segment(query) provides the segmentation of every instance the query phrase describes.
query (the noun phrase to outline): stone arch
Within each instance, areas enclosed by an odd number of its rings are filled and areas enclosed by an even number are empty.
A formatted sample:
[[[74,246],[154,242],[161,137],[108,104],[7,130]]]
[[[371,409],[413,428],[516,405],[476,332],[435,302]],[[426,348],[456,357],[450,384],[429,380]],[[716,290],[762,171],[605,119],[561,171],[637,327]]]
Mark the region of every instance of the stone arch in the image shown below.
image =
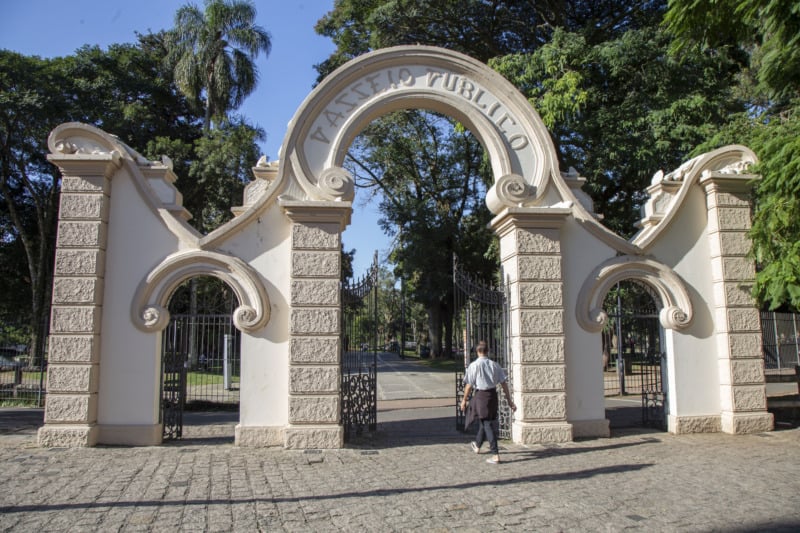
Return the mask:
[[[269,298],[257,272],[239,258],[208,251],[189,251],[171,255],[154,268],[140,284],[135,294],[131,308],[131,318],[136,327],[143,331],[154,332],[163,330],[169,322],[168,301],[175,289],[183,282],[190,278],[205,275],[216,277],[229,285],[237,297],[239,304],[233,315],[233,321],[236,328],[245,332],[257,331],[266,325],[270,317],[270,305]]]
[[[357,134],[371,121],[384,114],[398,109],[419,108],[443,113],[464,123],[482,143],[492,164],[495,182],[487,196],[487,205],[495,214],[507,207],[533,206],[541,202],[547,186],[557,171],[555,150],[544,124],[525,98],[503,77],[482,63],[456,52],[425,46],[405,46],[376,51],[362,56],[341,67],[322,82],[303,103],[291,122],[281,150],[281,178],[291,173],[308,199],[326,201],[351,201],[354,193],[352,177],[341,167],[348,147]]]
[[[633,256],[619,256],[606,261],[593,270],[590,276],[584,282],[577,297],[576,318],[583,329],[592,332],[599,332],[609,319],[603,308],[603,299],[613,285],[622,280],[637,280],[645,283],[656,291],[662,307],[659,318],[663,328],[679,330],[686,328],[691,322],[693,314],[691,301],[683,282],[674,271],[662,264],[651,259]]]

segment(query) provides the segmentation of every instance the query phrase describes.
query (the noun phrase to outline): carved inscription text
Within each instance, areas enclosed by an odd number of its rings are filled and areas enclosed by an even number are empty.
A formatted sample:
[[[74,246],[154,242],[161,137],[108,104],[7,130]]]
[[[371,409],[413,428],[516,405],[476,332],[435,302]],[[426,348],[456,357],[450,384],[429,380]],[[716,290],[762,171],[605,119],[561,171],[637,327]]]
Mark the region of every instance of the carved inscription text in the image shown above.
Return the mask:
[[[486,116],[507,140],[509,146],[514,150],[521,150],[529,145],[529,140],[517,120],[498,98],[474,81],[464,76],[449,71],[420,66],[409,66],[396,68],[384,69],[367,75],[349,86],[330,101],[312,126],[307,138],[318,143],[329,144],[340,126],[358,109],[374,98],[392,91],[427,89],[440,93],[445,93],[468,102]]]

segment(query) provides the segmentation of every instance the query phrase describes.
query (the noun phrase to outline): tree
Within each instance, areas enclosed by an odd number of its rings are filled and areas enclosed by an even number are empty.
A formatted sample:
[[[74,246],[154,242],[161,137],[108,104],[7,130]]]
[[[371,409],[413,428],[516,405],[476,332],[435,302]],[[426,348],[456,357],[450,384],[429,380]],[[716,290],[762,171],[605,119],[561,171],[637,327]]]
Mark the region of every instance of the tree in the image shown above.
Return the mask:
[[[418,44],[438,46],[458,51],[484,62],[496,57],[517,53],[529,53],[547,43],[556,28],[583,32],[589,42],[594,43],[622,33],[633,27],[659,23],[665,2],[649,0],[620,1],[612,0],[547,0],[534,2],[470,0],[337,0],[332,11],[317,22],[316,32],[332,39],[337,48],[328,59],[316,66],[320,79],[347,61],[371,50],[405,44]]]
[[[676,36],[672,50],[677,55],[698,50],[716,54],[729,49],[740,50],[747,68],[740,77],[738,90],[747,103],[746,111],[731,116],[725,125],[705,143],[697,147],[695,154],[732,143],[746,144],[757,154],[760,163],[752,170],[763,177],[754,187],[754,219],[750,235],[753,245],[751,254],[758,264],[753,294],[759,303],[771,309],[786,308],[800,310],[800,227],[797,223],[800,210],[800,65],[800,13],[795,3],[784,0],[720,0],[711,5],[683,0],[672,0],[665,18],[666,28]]]
[[[749,52],[749,64],[762,91],[773,101],[786,103],[800,96],[800,10],[794,0],[716,0],[712,2],[699,2],[691,0],[670,0],[669,9],[664,18],[667,29],[676,37],[672,45],[673,52],[677,54],[698,46],[717,50],[729,47],[741,48]]]
[[[174,77],[180,89],[192,103],[205,109],[204,130],[209,130],[213,121],[219,123],[225,120],[229,111],[238,108],[244,100],[256,87],[258,76],[254,61],[261,52],[269,54],[271,47],[270,35],[255,23],[256,11],[254,3],[243,0],[205,0],[205,10],[201,11],[194,4],[187,4],[177,11],[175,17],[175,28],[169,32],[167,42],[168,60],[174,71]]]
[[[53,126],[73,117],[69,99],[65,98],[64,83],[50,62],[35,57],[31,58],[0,49],[0,194],[3,200],[2,250],[4,263],[7,258],[10,264],[21,264],[20,254],[24,254],[25,271],[15,273],[6,282],[13,280],[28,287],[29,305],[16,304],[18,317],[30,321],[30,354],[36,362],[40,361],[49,310],[51,271],[59,193],[60,175],[57,169],[46,161],[44,142]],[[19,286],[5,296],[21,292]]]
[[[185,206],[196,215],[194,222],[202,230],[209,231],[232,217],[227,208],[241,200],[241,191],[258,156],[256,141],[263,137],[263,131],[250,125],[243,119],[234,119],[205,137],[202,133],[203,117],[195,112],[173,82],[171,71],[164,66],[165,49],[163,34],[139,35],[139,43],[114,45],[105,50],[95,46],[87,46],[64,58],[42,59],[0,50],[0,216],[0,257],[3,276],[0,295],[0,318],[29,321],[32,354],[38,358],[48,321],[60,179],[58,169],[46,160],[48,133],[60,123],[75,121],[91,124],[113,133],[130,146],[143,147],[146,158],[157,159],[163,154],[170,156],[180,177],[203,177],[178,183],[186,199]]]
[[[693,149],[726,123],[730,114],[743,111],[746,104],[734,94],[739,62],[725,53],[705,54],[699,51],[687,52],[680,61],[669,55],[670,37],[656,26],[627,30],[618,37],[592,44],[582,34],[556,30],[551,41],[531,54],[516,54],[493,60],[489,64],[510,80],[526,95],[549,129],[557,147],[562,168],[577,167],[588,180],[586,187],[606,225],[619,234],[633,235],[651,177],[656,170],[678,167]]]

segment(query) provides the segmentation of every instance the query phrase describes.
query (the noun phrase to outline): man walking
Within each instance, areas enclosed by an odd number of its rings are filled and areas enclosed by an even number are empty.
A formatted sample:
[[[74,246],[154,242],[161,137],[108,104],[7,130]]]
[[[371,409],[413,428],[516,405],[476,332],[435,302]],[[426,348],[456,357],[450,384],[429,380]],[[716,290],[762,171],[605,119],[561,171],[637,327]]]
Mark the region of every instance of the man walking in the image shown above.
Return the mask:
[[[465,387],[464,396],[461,402],[461,410],[466,412],[467,400],[474,388],[474,392],[465,423],[466,428],[477,417],[479,423],[476,440],[470,443],[474,453],[479,453],[484,440],[489,440],[489,450],[492,456],[485,461],[491,464],[500,464],[497,440],[498,426],[498,401],[497,384],[501,385],[512,411],[516,411],[516,407],[512,399],[508,389],[506,372],[496,362],[489,359],[486,341],[480,341],[476,349],[478,358],[470,364],[466,370],[464,378]]]

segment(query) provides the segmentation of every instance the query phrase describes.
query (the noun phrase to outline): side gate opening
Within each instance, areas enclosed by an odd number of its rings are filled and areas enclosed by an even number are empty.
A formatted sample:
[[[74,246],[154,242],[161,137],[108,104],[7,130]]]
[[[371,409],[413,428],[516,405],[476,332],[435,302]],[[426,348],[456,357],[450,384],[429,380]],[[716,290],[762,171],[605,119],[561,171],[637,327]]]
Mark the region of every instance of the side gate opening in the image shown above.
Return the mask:
[[[512,376],[508,354],[508,300],[505,286],[494,287],[475,279],[460,266],[454,258],[453,269],[454,299],[454,324],[453,328],[454,340],[453,344],[459,354],[464,354],[459,368],[455,373],[455,400],[456,428],[465,432],[470,429],[465,427],[465,413],[459,407],[464,394],[464,385],[463,380],[466,367],[478,357],[475,348],[479,341],[485,341],[489,349],[489,356],[504,368],[508,375],[508,390],[513,393]],[[511,439],[512,413],[507,399],[500,391],[499,420],[499,439]]]
[[[375,431],[377,424],[377,361],[378,339],[378,260],[376,252],[372,267],[361,279],[348,283],[343,282],[341,286],[341,315],[342,319],[341,336],[341,422],[343,429],[345,443],[366,431]]]
[[[658,298],[647,285],[631,281],[624,281],[617,284],[606,296],[604,308],[609,319],[602,333],[604,385],[607,408],[612,428],[640,426],[666,430],[666,390],[665,383],[666,361],[663,338],[663,330],[659,320]]]
[[[162,333],[161,412],[164,441],[180,439],[184,436],[184,416],[187,411],[235,411],[239,409],[241,356],[241,332],[234,327],[232,313],[223,314],[219,311],[235,308],[236,301],[226,286],[218,280],[211,278],[202,278],[195,284],[188,282],[177,289],[170,302],[170,309],[176,311],[195,310],[195,313],[171,313],[169,323]]]

